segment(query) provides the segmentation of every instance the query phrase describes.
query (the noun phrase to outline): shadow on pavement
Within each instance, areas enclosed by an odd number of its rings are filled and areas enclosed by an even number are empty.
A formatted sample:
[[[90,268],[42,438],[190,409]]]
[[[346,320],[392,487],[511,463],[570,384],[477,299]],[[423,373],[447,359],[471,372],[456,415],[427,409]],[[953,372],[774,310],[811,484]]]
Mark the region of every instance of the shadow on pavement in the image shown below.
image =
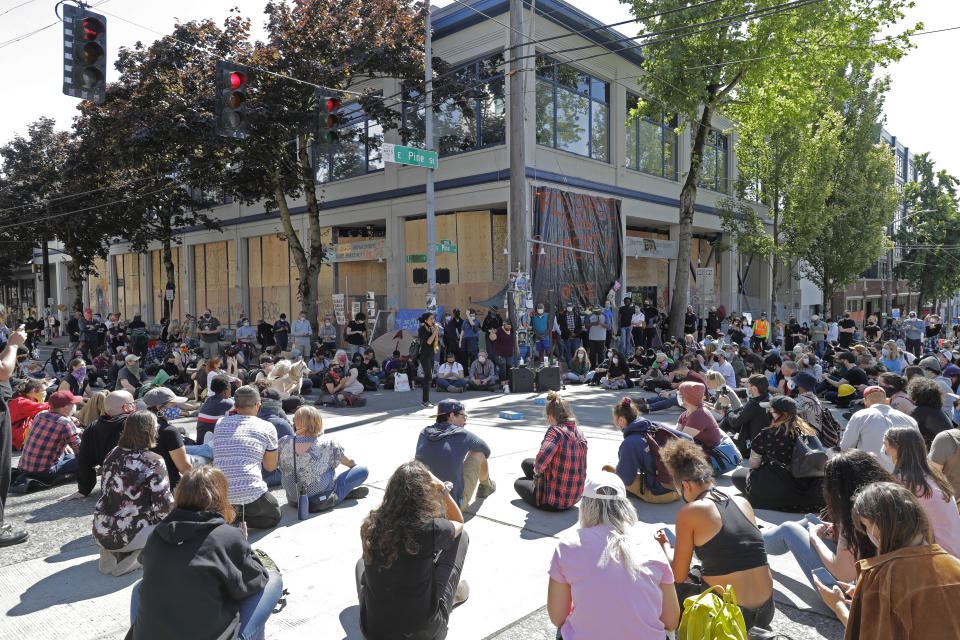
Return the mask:
[[[824,612],[829,611],[826,607],[819,595],[807,581],[802,582],[775,570],[770,570],[776,582],[785,587],[798,598],[813,609]]]
[[[98,559],[76,565],[46,577],[31,585],[20,597],[21,602],[6,612],[8,616],[27,615],[54,606],[67,603],[89,600],[122,590],[134,583],[142,577],[142,572],[136,571],[118,578],[101,574],[97,569]]]
[[[579,510],[577,506],[561,512],[549,512],[536,509],[527,504],[520,497],[511,501],[512,505],[526,512],[525,521],[520,533],[521,539],[537,539],[544,536],[553,537],[576,524],[579,518]]]
[[[48,563],[54,563],[63,562],[81,556],[100,553],[96,543],[91,535],[84,535],[62,545],[58,553],[45,557],[44,561]]]
[[[55,501],[60,495],[39,491],[37,495],[45,495],[50,501],[33,510],[25,522],[30,523],[52,522],[72,517],[90,517],[92,524],[93,508],[93,502],[85,499],[60,502]]]

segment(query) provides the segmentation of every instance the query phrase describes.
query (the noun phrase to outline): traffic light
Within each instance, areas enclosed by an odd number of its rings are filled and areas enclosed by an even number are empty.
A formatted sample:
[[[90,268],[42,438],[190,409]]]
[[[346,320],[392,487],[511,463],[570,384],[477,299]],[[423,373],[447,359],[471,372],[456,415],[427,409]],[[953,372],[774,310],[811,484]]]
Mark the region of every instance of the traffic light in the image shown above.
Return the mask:
[[[339,97],[322,95],[318,93],[316,97],[317,103],[317,142],[321,145],[337,145],[340,141],[340,130],[343,124],[343,116],[341,110],[341,101]]]
[[[226,61],[218,61],[216,65],[216,131],[218,135],[240,138],[245,138],[248,119],[248,88],[252,77],[249,67]]]
[[[70,4],[64,4],[63,36],[64,60],[63,93],[70,96],[101,103],[105,100],[106,76],[106,20],[104,16]]]

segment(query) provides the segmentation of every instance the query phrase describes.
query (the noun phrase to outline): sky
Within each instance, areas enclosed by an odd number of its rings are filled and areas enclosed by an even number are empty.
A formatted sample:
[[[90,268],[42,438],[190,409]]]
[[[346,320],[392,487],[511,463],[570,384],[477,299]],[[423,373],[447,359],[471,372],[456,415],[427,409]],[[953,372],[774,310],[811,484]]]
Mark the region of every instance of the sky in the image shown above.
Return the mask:
[[[77,100],[61,94],[62,77],[61,56],[62,27],[54,14],[52,0],[0,0],[0,63],[3,69],[3,104],[0,122],[0,145],[26,130],[28,124],[45,115],[56,118],[59,127],[68,128],[76,111]],[[905,58],[887,69],[892,83],[885,102],[886,128],[915,153],[928,151],[938,167],[960,176],[960,137],[950,134],[960,91],[951,71],[956,60],[958,31],[914,37],[915,46]],[[108,23],[108,47],[111,57],[107,81],[117,78],[112,66],[118,47],[155,40],[158,32],[167,33],[176,22],[211,17],[220,21],[234,5],[254,21],[254,37],[261,36],[264,0],[164,0],[158,3],[135,0],[107,0],[96,11],[106,14]],[[909,12],[902,24],[907,25],[923,22],[926,30],[960,26],[960,0],[917,0],[917,6]],[[617,22],[629,18],[627,8],[616,0],[568,0],[603,23]],[[9,42],[55,22],[52,26],[14,42]],[[436,6],[449,4],[454,0],[438,0]],[[628,25],[619,29],[632,36]]]

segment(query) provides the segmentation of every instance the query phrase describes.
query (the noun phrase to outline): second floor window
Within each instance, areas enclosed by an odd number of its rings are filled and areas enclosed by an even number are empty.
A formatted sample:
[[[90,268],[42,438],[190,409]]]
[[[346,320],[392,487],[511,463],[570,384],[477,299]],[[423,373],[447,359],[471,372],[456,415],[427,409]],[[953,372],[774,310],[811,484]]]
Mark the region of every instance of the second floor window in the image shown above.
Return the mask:
[[[383,162],[381,154],[381,145],[383,138],[383,130],[381,125],[369,119],[359,103],[346,104],[342,109],[345,122],[341,129],[341,142],[334,147],[324,146],[319,147],[316,158],[316,182],[327,182],[361,175],[383,169]]]
[[[678,120],[675,114],[662,111],[652,117],[644,117],[630,118],[630,111],[638,103],[639,97],[628,94],[627,99],[626,151],[625,167],[673,180],[677,179],[677,136],[676,131]]]
[[[718,130],[712,128],[708,131],[703,151],[703,159],[699,187],[713,191],[728,193],[728,171],[729,137]],[[695,124],[691,129],[691,151],[695,142],[696,128]]]
[[[609,113],[610,91],[609,84],[567,65],[559,63],[546,56],[538,55],[536,74],[536,135],[537,143],[609,163]]]

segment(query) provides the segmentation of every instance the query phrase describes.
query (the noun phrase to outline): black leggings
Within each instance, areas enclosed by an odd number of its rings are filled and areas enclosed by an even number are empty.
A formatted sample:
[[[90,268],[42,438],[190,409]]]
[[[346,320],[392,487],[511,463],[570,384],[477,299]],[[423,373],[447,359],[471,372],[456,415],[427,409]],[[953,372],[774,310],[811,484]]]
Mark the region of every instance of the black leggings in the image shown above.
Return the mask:
[[[562,511],[566,509],[560,509],[552,505],[538,502],[536,498],[536,482],[533,478],[535,461],[532,457],[521,461],[521,468],[525,476],[516,480],[514,486],[516,492],[526,503],[536,508],[546,511]]]
[[[406,637],[417,640],[438,640],[445,637],[449,618],[451,612],[469,544],[469,535],[463,529],[452,545],[443,550],[439,555],[435,563],[434,577],[435,589],[439,603],[438,611],[425,628]],[[361,627],[366,616],[363,609],[366,605],[364,594],[366,587],[364,574],[365,564],[362,557],[356,564],[355,575],[358,597],[361,609]],[[378,603],[377,608],[386,604]]]
[[[12,448],[12,430],[9,411],[5,401],[0,397],[0,524],[4,523],[4,510],[7,496],[11,480]],[[5,381],[2,385],[8,385]]]
[[[421,355],[420,362],[423,372],[422,397],[422,402],[427,404],[430,400],[430,391],[433,361],[434,362],[433,354],[432,352],[428,355]]]

